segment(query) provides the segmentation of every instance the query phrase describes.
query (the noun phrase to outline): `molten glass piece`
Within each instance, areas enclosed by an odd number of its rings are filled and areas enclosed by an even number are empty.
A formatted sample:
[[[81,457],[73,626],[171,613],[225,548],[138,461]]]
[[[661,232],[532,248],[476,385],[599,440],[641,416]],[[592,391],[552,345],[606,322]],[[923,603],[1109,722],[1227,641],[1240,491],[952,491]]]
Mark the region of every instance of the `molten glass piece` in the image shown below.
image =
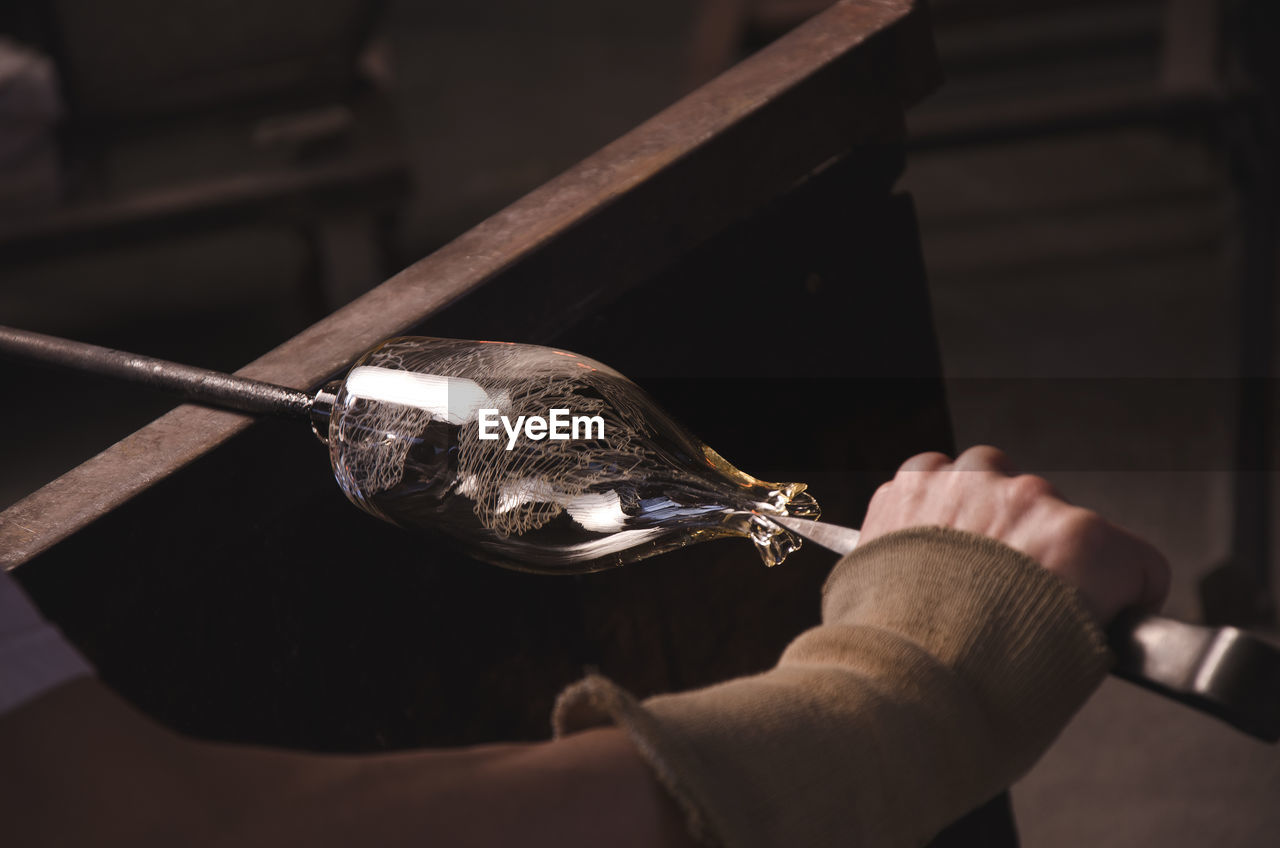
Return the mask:
[[[635,383],[601,363],[567,351],[521,344],[406,337],[386,340],[358,360],[345,379],[322,390],[312,411],[317,431],[327,441],[335,477],[352,502],[373,515],[405,528],[431,528],[449,535],[474,557],[505,567],[545,573],[583,573],[620,565],[709,539],[737,536],[752,539],[765,563],[774,566],[801,545],[800,538],[755,513],[818,517],[820,508],[801,483],[769,484],[742,473],[675,423]]]

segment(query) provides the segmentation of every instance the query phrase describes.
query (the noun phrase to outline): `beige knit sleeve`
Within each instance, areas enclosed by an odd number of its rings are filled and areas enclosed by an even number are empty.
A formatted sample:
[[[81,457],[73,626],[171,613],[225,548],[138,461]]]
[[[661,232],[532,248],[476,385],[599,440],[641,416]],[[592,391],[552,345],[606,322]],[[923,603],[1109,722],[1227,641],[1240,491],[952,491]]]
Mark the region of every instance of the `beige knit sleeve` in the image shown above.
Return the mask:
[[[913,528],[876,539],[840,561],[823,590],[823,624],[797,637],[773,670],[693,692],[658,696],[641,703],[602,677],[589,677],[562,693],[553,718],[558,735],[609,722],[623,727],[689,816],[691,828],[703,841],[735,848],[762,846],[921,846],[946,825],[1004,789],[1033,763],[1101,680],[1110,661],[1102,636],[1072,589],[1025,556],[993,540],[943,528]]]

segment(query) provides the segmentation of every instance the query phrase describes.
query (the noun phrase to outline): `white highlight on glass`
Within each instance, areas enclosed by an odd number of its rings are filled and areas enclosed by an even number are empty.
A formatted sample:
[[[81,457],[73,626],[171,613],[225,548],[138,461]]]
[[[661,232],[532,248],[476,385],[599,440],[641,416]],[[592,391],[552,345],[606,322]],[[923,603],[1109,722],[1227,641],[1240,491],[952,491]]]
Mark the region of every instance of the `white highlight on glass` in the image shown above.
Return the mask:
[[[572,495],[558,491],[544,480],[523,477],[503,485],[495,512],[500,514],[517,508],[527,503],[542,502],[559,504],[584,529],[595,532],[610,533],[620,531],[625,525],[627,517],[623,511],[618,493],[614,491],[594,493],[588,492]]]
[[[430,413],[432,418],[459,425],[475,419],[480,409],[496,407],[503,398],[494,399],[474,380],[371,366],[360,366],[353,369],[346,379],[345,388],[349,397],[418,408]]]

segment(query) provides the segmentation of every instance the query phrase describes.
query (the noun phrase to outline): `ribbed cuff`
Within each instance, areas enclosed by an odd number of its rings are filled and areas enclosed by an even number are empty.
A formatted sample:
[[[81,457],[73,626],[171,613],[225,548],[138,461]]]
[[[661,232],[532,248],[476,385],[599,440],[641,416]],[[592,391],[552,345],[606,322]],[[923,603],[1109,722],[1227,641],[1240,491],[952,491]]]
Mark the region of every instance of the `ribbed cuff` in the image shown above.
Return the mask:
[[[688,749],[678,753],[669,749],[674,741],[650,712],[631,693],[601,675],[590,675],[561,691],[553,708],[552,725],[556,737],[601,726],[615,725],[625,730],[643,759],[650,765],[658,781],[682,809],[690,832],[698,842],[709,845],[720,845],[701,805],[694,800],[699,795],[696,785],[687,785],[680,775],[685,761],[690,756],[697,757],[696,751]],[[701,763],[694,773],[703,771]]]
[[[876,538],[844,558],[833,571],[823,589],[823,622],[882,628],[905,636],[977,689],[1000,733],[1020,735],[1013,747],[1043,747],[1100,682],[1113,660],[1100,627],[1086,608],[1077,590],[1024,554],[994,539],[945,527],[914,527]],[[802,661],[804,638],[791,645],[782,661]]]

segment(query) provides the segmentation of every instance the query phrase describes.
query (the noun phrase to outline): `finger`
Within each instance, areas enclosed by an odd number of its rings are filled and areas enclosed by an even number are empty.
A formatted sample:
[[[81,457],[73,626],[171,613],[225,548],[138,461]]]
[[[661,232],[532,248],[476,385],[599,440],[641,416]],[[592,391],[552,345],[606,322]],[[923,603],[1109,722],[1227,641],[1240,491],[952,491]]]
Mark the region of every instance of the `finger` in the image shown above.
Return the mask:
[[[1017,473],[1016,467],[1005,453],[997,448],[987,445],[979,445],[970,448],[959,455],[954,466],[954,470],[961,471],[989,471],[1012,476]]]
[[[864,539],[870,539],[866,535],[868,521],[871,517],[876,516],[891,509],[888,505],[893,497],[891,493],[892,481],[888,481],[880,485],[873,494],[868,503],[863,524]]]
[[[951,464],[951,457],[939,452],[925,452],[912,457],[905,461],[899,469],[899,473],[908,472],[921,472],[941,470]]]
[[[878,486],[872,496],[871,501],[882,500],[890,497],[890,491],[893,484],[892,480],[885,482]]]

